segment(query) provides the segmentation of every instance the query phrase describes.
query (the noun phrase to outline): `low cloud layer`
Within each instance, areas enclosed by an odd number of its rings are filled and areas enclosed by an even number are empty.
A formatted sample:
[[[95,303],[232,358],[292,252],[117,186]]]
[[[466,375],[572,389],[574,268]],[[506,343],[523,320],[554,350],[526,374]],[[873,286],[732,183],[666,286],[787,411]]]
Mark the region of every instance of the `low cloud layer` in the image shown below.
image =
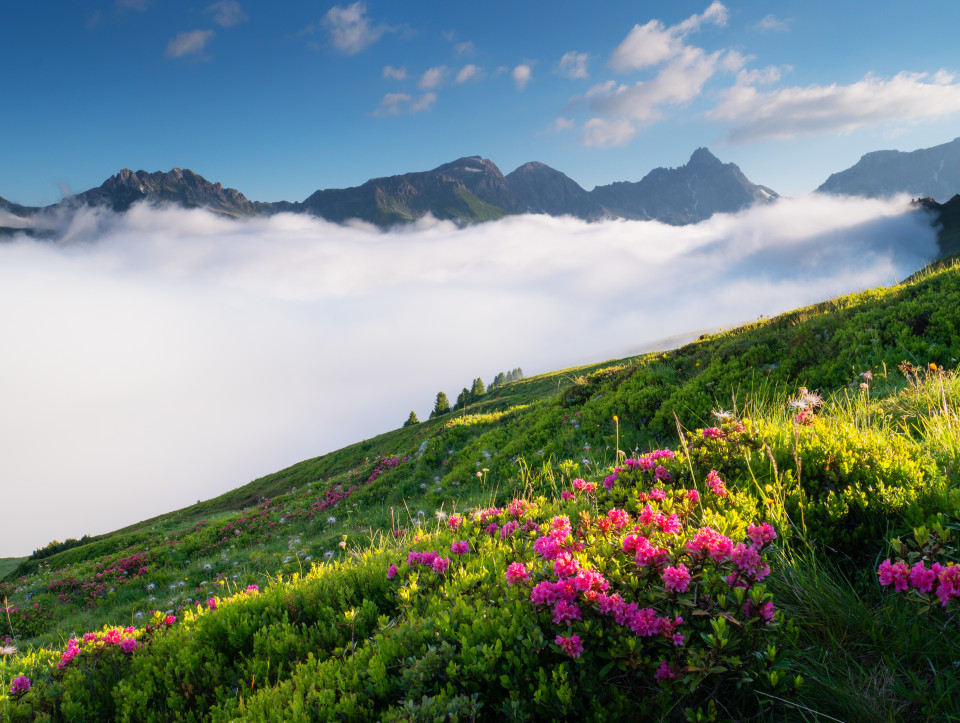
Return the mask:
[[[269,472],[399,426],[412,408],[424,419],[438,390],[454,395],[471,380],[520,366],[529,374],[617,356],[675,333],[730,325],[903,277],[936,255],[935,237],[923,217],[906,211],[906,202],[810,196],[678,228],[651,222],[590,223],[538,216],[514,217],[465,229],[434,221],[387,233],[359,225],[346,228],[296,214],[234,222],[199,210],[157,210],[142,205],[123,215],[88,210],[72,220],[55,243],[18,239],[0,244],[0,336],[5,348],[0,358],[0,433],[5,449],[0,462],[6,514],[0,529],[0,556],[25,554],[51,540],[103,532],[225,492]]]

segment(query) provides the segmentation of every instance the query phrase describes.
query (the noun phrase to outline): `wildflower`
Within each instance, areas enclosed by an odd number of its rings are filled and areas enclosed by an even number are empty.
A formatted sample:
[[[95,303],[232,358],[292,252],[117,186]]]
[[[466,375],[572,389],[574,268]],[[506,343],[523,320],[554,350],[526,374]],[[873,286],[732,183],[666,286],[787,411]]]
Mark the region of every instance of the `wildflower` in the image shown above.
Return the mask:
[[[500,535],[501,539],[505,539],[514,533],[520,527],[518,522],[514,520],[511,520],[504,525],[500,530]]]
[[[337,520],[336,516],[331,516],[326,519],[327,524],[331,525],[336,524]]]
[[[575,575],[579,569],[579,564],[575,558],[568,552],[562,552],[554,559],[554,571],[557,576],[561,578]]]
[[[763,523],[760,525],[749,525],[747,531],[748,536],[757,548],[761,548],[767,543],[777,538],[777,535],[773,527],[767,523]]]
[[[327,561],[333,558],[335,554],[335,552],[331,550],[332,551],[328,551],[324,552],[324,557]]]
[[[455,541],[451,546],[451,552],[458,555],[462,555],[466,554],[470,552],[469,544],[467,540],[463,540],[459,541]]]
[[[15,697],[19,697],[25,694],[31,687],[31,683],[30,679],[23,675],[19,675],[13,680],[9,690],[10,696]]]
[[[565,516],[556,516],[551,519],[551,536],[561,539],[570,534],[572,529],[569,517]]]
[[[561,647],[564,653],[573,658],[579,658],[583,650],[583,645],[580,638],[577,634],[573,634],[567,637],[556,635],[555,643]]]
[[[713,409],[712,413],[715,418],[718,422],[722,422],[727,421],[733,419],[735,415],[732,411],[726,411],[722,409],[718,411]]]
[[[435,511],[435,517],[439,522],[443,522],[447,520],[448,514],[444,511],[439,509]]]
[[[564,489],[561,493],[561,500],[571,500],[575,499],[574,493],[569,490]]]
[[[574,604],[559,599],[554,605],[552,619],[555,624],[569,624],[575,620],[582,620],[582,615],[579,607]]]
[[[906,563],[901,561],[894,564],[888,559],[881,563],[878,569],[878,574],[880,585],[885,586],[893,585],[896,591],[901,592],[908,589],[909,569]]]
[[[508,568],[505,575],[509,586],[522,581],[527,581],[529,578],[529,573],[523,563],[512,563]]]
[[[662,574],[663,579],[666,590],[670,592],[685,592],[687,589],[691,580],[689,570],[681,563],[680,565],[667,567]]]
[[[463,521],[462,515],[457,514],[451,514],[447,521],[448,526],[451,530],[455,530],[459,528]]]
[[[5,646],[0,646],[0,656],[12,656],[17,654],[18,649],[14,646],[3,645]]]
[[[535,586],[531,591],[530,598],[533,603],[540,605],[550,604],[558,598],[558,594],[555,583],[547,582],[541,582]]]
[[[394,577],[398,574],[398,569],[395,564],[391,564],[387,571],[387,575],[388,579],[392,579]]]
[[[720,477],[716,470],[711,470],[706,477],[706,482],[710,487],[712,492],[717,495],[722,497],[727,495],[727,492],[724,481]]]
[[[444,573],[449,567],[451,561],[447,558],[438,557],[433,561],[432,566],[435,571],[439,573]]]
[[[607,512],[607,517],[613,524],[616,528],[620,529],[629,524],[630,517],[628,513],[623,510],[612,508]]]
[[[130,654],[140,646],[135,639],[131,637],[128,637],[121,640],[119,646],[122,652],[126,654]]]
[[[678,676],[677,675],[669,664],[664,659],[661,663],[654,676],[656,680],[660,681],[663,680],[670,680]]]
[[[702,429],[703,438],[708,439],[718,439],[724,436],[724,432],[719,428],[713,427]]]

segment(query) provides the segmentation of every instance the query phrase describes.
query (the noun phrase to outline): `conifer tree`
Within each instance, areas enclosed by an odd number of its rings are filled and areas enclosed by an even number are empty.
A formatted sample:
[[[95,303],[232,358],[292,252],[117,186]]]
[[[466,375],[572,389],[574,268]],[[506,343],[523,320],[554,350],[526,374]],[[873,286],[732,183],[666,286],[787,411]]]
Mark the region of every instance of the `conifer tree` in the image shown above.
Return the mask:
[[[471,400],[470,396],[470,392],[464,387],[458,396],[454,409],[454,410],[458,410],[466,407]]]
[[[444,391],[440,391],[437,395],[434,409],[431,413],[430,418],[432,418],[450,412],[450,407],[448,399]]]
[[[485,386],[481,378],[477,377],[473,382],[472,388],[469,393],[471,401],[477,399],[482,396],[485,392]]]
[[[403,427],[409,427],[419,423],[419,421],[415,412],[416,411],[411,411],[408,419],[404,422]]]

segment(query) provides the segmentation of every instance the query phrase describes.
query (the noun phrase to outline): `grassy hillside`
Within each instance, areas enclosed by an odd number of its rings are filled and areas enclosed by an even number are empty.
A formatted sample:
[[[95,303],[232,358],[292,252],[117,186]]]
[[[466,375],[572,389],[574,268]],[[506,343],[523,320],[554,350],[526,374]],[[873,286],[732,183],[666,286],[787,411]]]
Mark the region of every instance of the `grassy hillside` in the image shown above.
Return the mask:
[[[941,720],[960,717],[956,678],[960,578],[953,594],[960,523],[960,382],[953,373],[960,355],[960,271],[943,266],[896,286],[835,299],[660,353],[556,372],[499,386],[462,411],[388,433],[297,465],[205,502],[78,544],[54,546],[23,562],[0,583],[8,607],[0,632],[18,652],[0,657],[0,714],[14,720],[350,720],[654,719]]]
[[[0,558],[0,579],[6,576],[16,569],[23,559],[24,558]]]

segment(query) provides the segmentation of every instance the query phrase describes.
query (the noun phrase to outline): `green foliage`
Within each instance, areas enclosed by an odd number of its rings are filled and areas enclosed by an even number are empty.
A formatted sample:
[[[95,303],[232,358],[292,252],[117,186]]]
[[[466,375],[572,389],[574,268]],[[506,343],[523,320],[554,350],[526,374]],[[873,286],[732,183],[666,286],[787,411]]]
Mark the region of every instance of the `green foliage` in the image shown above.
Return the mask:
[[[415,411],[411,411],[408,419],[404,422],[403,426],[406,428],[414,425],[419,424],[419,420],[416,415]]]
[[[445,393],[442,391],[437,394],[434,408],[430,416],[431,419],[438,416],[448,413],[450,410],[449,402]]]

